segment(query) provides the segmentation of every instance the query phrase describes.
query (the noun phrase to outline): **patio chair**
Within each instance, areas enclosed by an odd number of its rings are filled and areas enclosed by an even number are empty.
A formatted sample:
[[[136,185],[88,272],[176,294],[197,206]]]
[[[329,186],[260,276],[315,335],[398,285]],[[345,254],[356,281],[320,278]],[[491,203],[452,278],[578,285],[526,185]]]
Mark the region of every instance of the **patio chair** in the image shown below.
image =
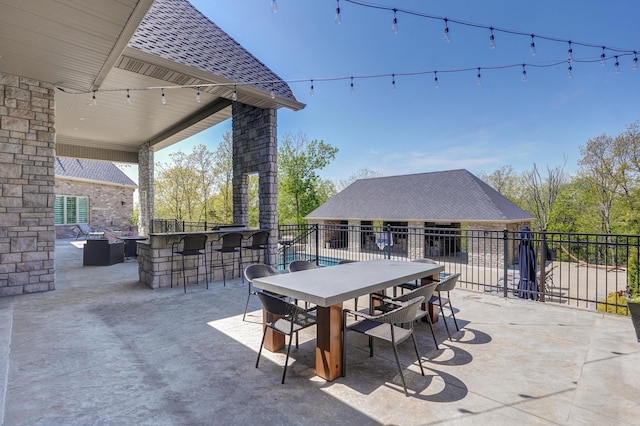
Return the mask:
[[[440,311],[450,340],[452,340],[449,328],[446,319],[443,308],[448,303],[456,328],[457,332],[459,329],[453,308],[451,302],[450,293],[455,287],[455,285],[461,275],[460,273],[456,273],[447,276],[440,281],[436,287],[434,293],[429,302],[434,304],[437,302],[440,308]],[[442,295],[446,293],[446,297]]]
[[[232,254],[232,277],[235,276],[235,272],[236,254],[239,254],[238,266],[240,272],[242,263],[242,234],[238,232],[230,232],[222,235],[222,243],[219,247],[212,243],[211,252],[211,259],[210,263],[213,275],[214,270],[218,267],[222,269],[223,277],[223,285],[226,286],[226,272],[224,264],[224,260],[225,254],[230,253]],[[214,252],[220,253],[219,260],[221,266],[216,266],[213,257]],[[242,278],[243,283],[244,281],[243,275],[241,272],[239,274]]]
[[[246,239],[250,240],[249,244],[242,246],[243,249],[251,251],[251,263],[260,263],[260,257],[261,253],[264,253],[268,246],[268,240],[271,232],[264,230],[253,233]],[[254,255],[257,251],[257,260]],[[265,260],[266,258],[266,252],[265,255]]]
[[[401,294],[405,289],[408,290],[413,290],[421,286],[421,280],[415,280],[417,281],[400,284],[395,288],[394,289],[394,298],[396,295],[396,288],[400,288],[401,290]],[[439,263],[430,258],[419,258],[421,259],[416,259],[411,262],[413,262],[431,264],[435,264]]]
[[[419,286],[409,292],[393,298],[391,302],[406,302],[420,296],[424,298],[425,302],[431,300],[434,292],[439,283],[437,281],[429,284]],[[373,306],[373,309],[378,311],[387,312],[396,308],[397,304],[388,302],[386,297],[378,293],[372,293],[371,296],[370,306]],[[416,312],[415,321],[425,318],[429,326],[436,349],[439,350],[439,348],[428,308],[424,303]]]
[[[291,274],[292,273],[304,270],[319,268],[320,266],[313,262],[305,260],[295,260],[291,262],[290,262],[288,266],[288,270]]]
[[[77,241],[80,237],[84,237],[86,239],[93,239],[100,238],[104,237],[104,231],[95,230],[90,228],[88,224],[77,224],[78,232],[76,238]]]
[[[260,358],[266,335],[267,329],[270,328],[278,332],[289,336],[289,340],[282,378],[282,384],[284,384],[292,340],[294,332],[297,335],[299,331],[312,326],[316,324],[316,316],[310,313],[317,308],[305,309],[271,294],[264,292],[258,292],[257,294],[261,301],[264,309],[267,315],[267,319],[264,326],[263,335],[256,363],[256,368],[258,368]],[[298,343],[296,339],[296,348],[298,347]]]
[[[406,385],[399,359],[397,349],[397,345],[411,337],[413,341],[415,351],[422,374],[424,377],[424,370],[422,366],[421,359],[414,333],[413,323],[420,305],[424,301],[424,297],[420,296],[405,302],[394,302],[388,299],[388,303],[397,303],[397,308],[381,314],[376,315],[372,315],[357,311],[347,309],[343,310],[343,350],[342,375],[346,377],[346,350],[347,346],[346,338],[348,330],[362,333],[370,338],[370,357],[372,357],[374,351],[373,338],[375,338],[389,342],[392,344],[396,362],[401,378],[404,390],[406,396],[408,396]],[[356,319],[360,317],[364,318],[347,326],[347,315],[353,315]],[[406,329],[396,324],[408,324]]]
[[[339,265],[357,262],[358,261],[347,259],[341,259],[337,264]],[[357,310],[358,310],[358,297],[355,297],[354,300],[354,309]]]
[[[206,259],[206,248],[207,234],[190,234],[183,237],[178,241],[172,244],[171,269],[171,288],[173,287],[174,265],[174,259],[176,255],[181,257],[182,262],[180,271],[182,272],[184,291],[186,294],[186,270],[196,270],[196,284],[199,280],[200,255],[204,258],[206,286],[208,290],[208,271]],[[195,266],[187,267],[185,263],[185,258],[195,256],[196,258]]]
[[[279,275],[280,273],[277,269],[269,265],[263,264],[253,264],[245,268],[244,273],[244,277],[246,278],[248,285],[248,293],[244,311],[243,316],[243,321],[245,320],[247,309],[248,311],[248,305],[251,295],[255,295],[257,293],[252,290],[252,283],[255,278],[259,278],[269,276]]]

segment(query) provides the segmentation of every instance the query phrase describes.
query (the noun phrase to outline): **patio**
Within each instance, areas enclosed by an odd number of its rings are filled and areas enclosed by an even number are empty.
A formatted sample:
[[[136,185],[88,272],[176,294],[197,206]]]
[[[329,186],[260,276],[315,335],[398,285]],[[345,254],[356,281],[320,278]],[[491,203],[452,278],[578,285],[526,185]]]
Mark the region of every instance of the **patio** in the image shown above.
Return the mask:
[[[4,424],[249,424],[258,422],[273,424],[503,424],[638,424],[640,351],[630,319],[526,301],[506,299],[461,289],[452,294],[462,330],[448,342],[442,322],[435,324],[442,350],[436,351],[425,323],[417,326],[418,343],[423,357],[426,377],[420,376],[410,343],[402,345],[401,356],[411,396],[405,398],[390,347],[378,345],[375,358],[369,358],[365,340],[350,335],[347,376],[328,383],[314,375],[314,328],[300,334],[300,349],[293,349],[285,386],[280,384],[284,353],[265,353],[258,370],[254,366],[261,335],[261,316],[258,298],[252,298],[247,322],[241,321],[247,286],[238,279],[221,283],[188,287],[186,295],[181,288],[151,290],[138,282],[138,263],[132,262],[103,267],[82,267],[82,251],[68,240],[57,240],[56,245],[56,291],[0,298],[3,388],[2,420]]]

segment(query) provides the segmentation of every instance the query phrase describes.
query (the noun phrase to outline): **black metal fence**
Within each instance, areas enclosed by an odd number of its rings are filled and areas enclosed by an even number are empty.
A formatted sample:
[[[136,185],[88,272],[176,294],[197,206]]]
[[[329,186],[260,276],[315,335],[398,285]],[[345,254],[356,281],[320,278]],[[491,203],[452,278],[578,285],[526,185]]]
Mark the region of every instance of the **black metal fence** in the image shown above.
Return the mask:
[[[626,311],[616,297],[606,299],[614,293],[623,294],[629,282],[629,263],[638,263],[639,236],[541,232],[532,232],[530,241],[532,256],[535,260],[532,271],[528,274],[519,250],[524,244],[519,231],[478,230],[454,228],[420,228],[396,226],[364,226],[323,224],[304,226],[279,226],[279,267],[283,269],[293,260],[302,259],[311,260],[323,265],[333,265],[343,259],[367,260],[381,257],[409,261],[426,257],[434,259],[443,265],[447,273],[461,273],[460,286],[473,290],[491,293],[504,297],[512,297],[590,309],[606,309],[610,312]]]

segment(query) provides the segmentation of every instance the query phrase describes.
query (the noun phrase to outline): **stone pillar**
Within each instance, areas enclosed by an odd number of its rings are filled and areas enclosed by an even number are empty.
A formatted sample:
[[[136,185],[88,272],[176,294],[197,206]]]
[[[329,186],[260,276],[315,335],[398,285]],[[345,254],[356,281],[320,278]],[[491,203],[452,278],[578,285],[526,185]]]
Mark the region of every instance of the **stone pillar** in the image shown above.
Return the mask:
[[[277,201],[278,192],[277,181],[277,110],[259,108],[235,102],[232,109],[233,113],[232,131],[233,135],[233,218],[235,223],[248,223],[248,174],[258,173],[259,179],[259,225],[261,229],[271,230],[268,253],[268,264],[276,265],[277,237],[278,226]]]
[[[53,86],[31,79],[0,73],[0,292],[0,296],[55,290],[54,250],[55,238],[54,222],[55,184],[55,107]]]
[[[349,220],[348,223],[348,249],[350,253],[360,253],[362,244],[361,243],[361,237],[362,233],[360,220]]]
[[[139,160],[138,169],[140,213],[139,215],[138,232],[141,235],[149,235],[151,222],[154,217],[154,152],[148,142],[140,146],[139,151]]]
[[[410,260],[421,259],[428,256],[425,256],[425,231],[424,222],[408,222],[408,231],[407,254],[407,258]]]

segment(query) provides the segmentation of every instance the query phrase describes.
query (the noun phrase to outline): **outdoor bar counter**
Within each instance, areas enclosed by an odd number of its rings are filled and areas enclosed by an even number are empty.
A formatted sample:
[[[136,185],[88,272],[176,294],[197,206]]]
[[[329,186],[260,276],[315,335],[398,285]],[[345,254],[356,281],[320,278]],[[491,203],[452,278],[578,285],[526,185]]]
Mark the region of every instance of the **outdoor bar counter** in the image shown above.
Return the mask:
[[[218,230],[193,232],[150,233],[148,239],[144,241],[138,241],[138,253],[139,275],[140,282],[148,286],[153,289],[162,288],[171,286],[171,270],[172,244],[179,241],[183,236],[191,234],[207,234],[207,263],[209,267],[211,244],[216,245],[221,245],[221,235],[232,232],[239,232],[246,238],[260,229],[243,227],[241,228],[226,228]],[[200,269],[200,282],[204,282],[204,265]],[[194,282],[196,279],[194,270],[188,272],[192,273],[192,278],[187,274],[188,279]],[[222,280],[221,270],[219,268],[214,271],[220,275],[220,280]],[[209,282],[214,281],[215,277],[209,276]],[[229,272],[231,272],[231,262],[229,262]],[[195,258],[187,260],[194,263]],[[216,252],[214,259],[219,258]],[[225,259],[225,268],[228,265]],[[237,263],[236,265],[236,275],[237,273]]]

